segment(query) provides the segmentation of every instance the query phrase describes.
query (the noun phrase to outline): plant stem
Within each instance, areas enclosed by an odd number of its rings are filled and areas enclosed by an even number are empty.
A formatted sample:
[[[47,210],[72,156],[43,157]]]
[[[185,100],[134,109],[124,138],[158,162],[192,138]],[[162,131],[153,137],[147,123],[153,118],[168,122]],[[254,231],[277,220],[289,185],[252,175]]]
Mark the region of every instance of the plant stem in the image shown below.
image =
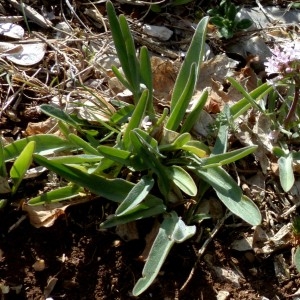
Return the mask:
[[[286,117],[284,121],[284,125],[287,126],[293,118],[294,117],[298,102],[299,102],[299,93],[300,87],[297,83],[295,86],[294,98],[290,109],[287,116]]]

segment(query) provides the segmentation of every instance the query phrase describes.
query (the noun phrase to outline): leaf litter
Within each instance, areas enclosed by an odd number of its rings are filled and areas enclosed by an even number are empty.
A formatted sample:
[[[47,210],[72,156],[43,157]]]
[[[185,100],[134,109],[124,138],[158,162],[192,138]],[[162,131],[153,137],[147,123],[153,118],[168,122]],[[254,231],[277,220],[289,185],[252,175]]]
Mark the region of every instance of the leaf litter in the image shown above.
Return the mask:
[[[117,61],[107,33],[98,34],[96,28],[106,27],[103,9],[100,4],[99,9],[87,8],[79,15],[73,10],[68,11],[74,18],[86,16],[90,18],[87,24],[96,31],[85,33],[85,27],[80,27],[71,21],[60,28],[56,27],[55,35],[31,35],[19,25],[11,23],[0,23],[0,34],[18,42],[1,42],[1,58],[10,70],[11,81],[5,82],[1,77],[1,108],[1,130],[4,138],[32,135],[51,130],[54,124],[47,120],[41,121],[41,113],[36,109],[27,119],[23,117],[31,108],[44,102],[53,103],[64,107],[67,114],[76,110],[78,117],[88,119],[91,123],[107,119],[107,115],[115,110],[109,99],[123,92],[125,101],[130,102],[132,98],[110,73],[110,66]],[[224,242],[233,250],[239,252],[254,253],[256,262],[261,262],[275,252],[272,270],[278,280],[278,287],[273,293],[268,291],[270,298],[296,294],[295,282],[299,282],[299,277],[291,267],[292,256],[277,252],[293,250],[290,221],[299,206],[299,179],[294,182],[292,197],[281,192],[278,183],[278,174],[272,149],[277,143],[277,137],[268,118],[261,114],[250,110],[249,113],[240,117],[230,137],[231,143],[239,143],[243,145],[259,145],[258,149],[254,155],[255,161],[243,161],[242,165],[234,166],[242,186],[255,199],[265,216],[263,224],[252,231],[247,228],[242,237],[236,240],[230,230],[230,240]],[[212,132],[209,124],[213,124],[216,114],[224,109],[225,104],[230,105],[241,99],[241,94],[228,84],[226,77],[233,77],[250,92],[257,87],[257,81],[262,75],[253,65],[259,70],[266,51],[259,52],[260,48],[269,49],[265,35],[271,36],[281,42],[291,31],[281,24],[279,32],[273,25],[262,23],[259,19],[259,25],[263,30],[263,39],[259,34],[240,46],[244,51],[237,51],[237,48],[229,47],[227,51],[237,53],[240,59],[246,59],[243,68],[239,67],[240,61],[235,60],[222,53],[208,59],[203,63],[195,94],[195,102],[199,98],[199,94],[206,88],[209,92],[209,98],[204,111],[194,129],[194,135],[208,137]],[[170,105],[170,96],[181,61],[180,55],[174,60],[159,54],[164,51],[158,42],[158,47],[152,48],[153,52],[151,60],[154,84],[154,94],[158,111]],[[245,299],[262,299],[263,295],[259,290],[253,291],[248,298],[242,296],[249,285],[243,285],[240,273],[226,263],[222,265],[213,257],[220,254],[225,261],[225,255],[236,255],[224,250],[216,254],[214,247],[209,247],[205,262],[215,276],[215,287],[220,293],[225,289],[221,282],[226,281],[232,284],[224,298]],[[55,220],[60,220],[62,214],[68,219],[68,204],[58,204],[40,207],[31,207],[24,203],[23,208],[32,224],[37,227],[46,227],[55,226]],[[38,12],[38,6],[29,0],[21,13],[43,28],[52,28],[52,21]],[[155,223],[145,239],[147,243],[140,257],[141,261],[146,258],[157,229]],[[50,296],[58,280],[55,273],[51,270],[45,290],[45,297]],[[15,122],[8,116],[9,108],[19,117],[23,124],[31,123],[26,127],[16,128]],[[129,230],[133,241],[138,240],[137,227]],[[236,231],[240,232],[236,221],[225,225],[225,230],[236,225]],[[17,1],[9,0],[13,7],[20,11],[20,5]],[[119,228],[117,232],[124,238],[128,232]],[[168,40],[176,35],[176,31],[167,37],[162,40]],[[96,80],[101,80],[97,88],[91,83]],[[103,57],[108,58],[109,64],[103,65]],[[242,255],[236,254],[242,262],[246,258]],[[56,4],[53,8],[54,18],[61,18],[55,14]],[[7,193],[7,186],[4,186],[1,194]],[[52,84],[56,78],[60,78],[60,83]],[[89,90],[81,90],[80,85],[86,86]],[[97,108],[104,105],[105,109],[99,112]],[[142,35],[139,43],[148,39]],[[155,34],[145,32],[153,37],[155,46]],[[212,34],[211,39],[217,42],[217,38]],[[183,30],[180,34],[191,36]],[[217,237],[218,241],[222,243],[222,236]],[[266,12],[273,16],[272,9]],[[263,172],[256,172],[259,166]],[[294,286],[288,288],[288,281]],[[250,45],[263,45],[258,48]],[[37,122],[31,122],[33,116]],[[193,247],[200,247],[196,242]],[[51,278],[55,279],[52,287]],[[106,257],[95,257],[100,260]],[[15,9],[12,14],[18,14]],[[211,46],[216,47],[212,41]],[[37,291],[31,286],[32,291]]]

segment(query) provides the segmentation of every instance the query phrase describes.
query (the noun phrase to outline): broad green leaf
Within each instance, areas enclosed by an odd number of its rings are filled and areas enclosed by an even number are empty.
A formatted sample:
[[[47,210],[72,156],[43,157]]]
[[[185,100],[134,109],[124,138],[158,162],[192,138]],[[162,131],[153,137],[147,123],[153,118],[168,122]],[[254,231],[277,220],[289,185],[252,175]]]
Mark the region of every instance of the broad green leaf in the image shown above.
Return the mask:
[[[10,176],[13,183],[12,192],[12,194],[14,194],[22,181],[26,172],[30,166],[32,162],[32,156],[35,150],[35,148],[36,142],[32,141],[25,146],[25,147],[13,164],[10,171]]]
[[[291,189],[294,184],[295,180],[292,164],[293,164],[293,158],[292,153],[290,153],[286,156],[283,156],[278,159],[279,175],[281,185],[284,191],[287,192]]]
[[[110,159],[123,165],[130,165],[130,160],[129,160],[131,153],[128,151],[112,147],[106,146],[103,145],[98,147],[99,152],[104,156]]]
[[[207,169],[197,168],[193,170],[198,176],[211,185],[216,192],[219,198],[228,209],[233,213],[238,216],[245,221],[254,226],[261,224],[261,214],[255,203],[250,199],[242,194],[241,189],[228,173],[220,167],[215,167]]]
[[[68,140],[72,142],[83,150],[85,153],[86,154],[97,155],[95,156],[99,155],[99,153],[96,148],[95,148],[89,143],[83,140],[83,139],[76,135],[72,133],[68,135]]]
[[[68,186],[49,191],[38,196],[30,199],[27,203],[32,206],[38,205],[42,205],[56,202],[60,202],[65,200],[69,200],[78,197],[87,196],[84,194],[84,190],[83,188],[78,186],[79,185],[68,185]]]
[[[4,147],[4,157],[5,161],[9,161],[14,159],[18,157],[27,144],[32,141],[36,142],[35,153],[42,155],[52,155],[56,152],[74,149],[77,149],[72,143],[54,135],[48,134],[41,134],[39,135],[31,136],[26,138],[15,141],[8,145]]]
[[[189,174],[189,173],[179,166],[174,165],[168,168],[170,179],[174,182],[176,186],[182,190],[185,193],[190,196],[195,196],[197,193],[197,187],[193,179]]]
[[[238,149],[228,152],[221,154],[214,155],[207,158],[203,158],[203,165],[201,165],[201,167],[206,169],[208,168],[220,166],[234,162],[241,159],[246,156],[255,152],[256,151],[258,146],[254,145],[256,146],[249,146],[239,149]]]
[[[116,211],[116,215],[119,216],[125,215],[127,213],[144,200],[151,190],[154,184],[154,180],[151,175],[144,175],[140,180],[132,189],[124,200],[119,206]]]
[[[190,45],[185,58],[175,82],[174,88],[171,101],[171,111],[173,111],[182,94],[186,87],[186,84],[191,74],[191,70],[193,63],[196,67],[196,77],[198,77],[198,69],[202,61],[204,52],[206,32],[208,23],[209,17],[204,17],[198,24],[194,34]],[[193,89],[194,91],[194,86]]]
[[[176,243],[180,243],[191,237],[195,234],[196,230],[196,226],[187,226],[177,215],[175,211],[173,211],[169,214],[166,214],[151,248],[149,255],[142,272],[142,276],[136,283],[132,292],[134,296],[138,296],[146,290],[152,283],[158,274],[164,262],[172,247]]]
[[[299,245],[296,249],[295,253],[294,254],[294,260],[296,268],[298,271],[299,273],[300,271],[300,247]]]
[[[156,216],[165,212],[167,207],[163,204],[163,200],[162,200],[158,198],[146,198],[144,201],[138,204],[131,210],[126,213],[127,214],[109,216],[107,220],[100,224],[100,228],[104,229],[138,220],[150,217]]]

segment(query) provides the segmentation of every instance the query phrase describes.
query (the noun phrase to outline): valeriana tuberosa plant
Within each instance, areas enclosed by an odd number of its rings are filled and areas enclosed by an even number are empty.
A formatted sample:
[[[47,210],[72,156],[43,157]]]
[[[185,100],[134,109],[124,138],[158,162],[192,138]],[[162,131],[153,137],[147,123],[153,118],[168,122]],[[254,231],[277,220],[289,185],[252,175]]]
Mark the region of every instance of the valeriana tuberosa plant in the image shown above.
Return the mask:
[[[276,46],[272,51],[272,56],[268,58],[265,63],[267,75],[272,75],[277,74],[277,76],[269,81],[274,85],[280,82],[294,85],[294,98],[292,104],[284,121],[284,125],[288,125],[295,115],[296,108],[299,101],[300,77],[299,70],[300,72],[300,44],[298,41],[294,41],[285,44],[281,46]]]

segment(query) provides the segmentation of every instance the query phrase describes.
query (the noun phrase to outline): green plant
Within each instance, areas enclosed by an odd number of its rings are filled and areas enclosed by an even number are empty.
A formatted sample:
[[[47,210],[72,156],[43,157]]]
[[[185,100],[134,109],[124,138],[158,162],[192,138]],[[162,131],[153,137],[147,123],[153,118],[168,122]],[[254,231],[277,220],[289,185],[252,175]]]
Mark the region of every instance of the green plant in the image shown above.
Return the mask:
[[[253,153],[258,148],[254,146],[228,151],[228,142],[229,120],[234,120],[268,91],[269,85],[264,85],[247,95],[233,106],[224,110],[222,119],[218,124],[218,134],[213,150],[203,143],[193,138],[189,132],[193,127],[209,95],[205,91],[191,112],[187,115],[186,110],[191,100],[199,74],[202,60],[208,17],[203,18],[198,24],[190,46],[175,83],[169,113],[166,109],[160,116],[153,109],[151,66],[148,51],[144,46],[138,59],[128,24],[124,16],[117,17],[112,3],[107,1],[107,10],[111,31],[122,67],[123,73],[113,67],[113,71],[124,86],[132,91],[134,104],[121,107],[111,116],[109,122],[100,122],[98,135],[85,121],[47,104],[41,105],[42,112],[57,119],[64,139],[49,135],[41,135],[17,141],[3,148],[4,161],[16,159],[20,154],[24,146],[35,144],[35,154],[31,155],[36,163],[54,172],[70,183],[64,186],[30,199],[28,205],[41,205],[57,201],[71,200],[78,195],[92,193],[117,203],[117,208],[114,215],[110,216],[100,225],[102,229],[150,217],[162,216],[163,220],[144,267],[142,279],[138,280],[133,290],[134,295],[139,295],[149,287],[158,273],[172,246],[176,243],[181,243],[195,234],[196,230],[195,224],[203,218],[198,206],[210,187],[230,211],[252,225],[258,225],[261,221],[261,214],[253,201],[245,196],[239,186],[223,167]],[[191,198],[195,203],[179,215],[178,207],[187,202]],[[69,150],[69,154],[62,155],[62,150]],[[75,128],[79,135],[73,134]],[[57,154],[51,157],[54,150]]]
[[[238,7],[229,0],[222,0],[217,8],[213,8],[207,11],[208,15],[211,16],[210,21],[213,24],[218,28],[220,35],[226,39],[232,38],[235,32],[249,28],[252,24],[252,21],[248,19],[236,20],[236,16],[240,8]]]

